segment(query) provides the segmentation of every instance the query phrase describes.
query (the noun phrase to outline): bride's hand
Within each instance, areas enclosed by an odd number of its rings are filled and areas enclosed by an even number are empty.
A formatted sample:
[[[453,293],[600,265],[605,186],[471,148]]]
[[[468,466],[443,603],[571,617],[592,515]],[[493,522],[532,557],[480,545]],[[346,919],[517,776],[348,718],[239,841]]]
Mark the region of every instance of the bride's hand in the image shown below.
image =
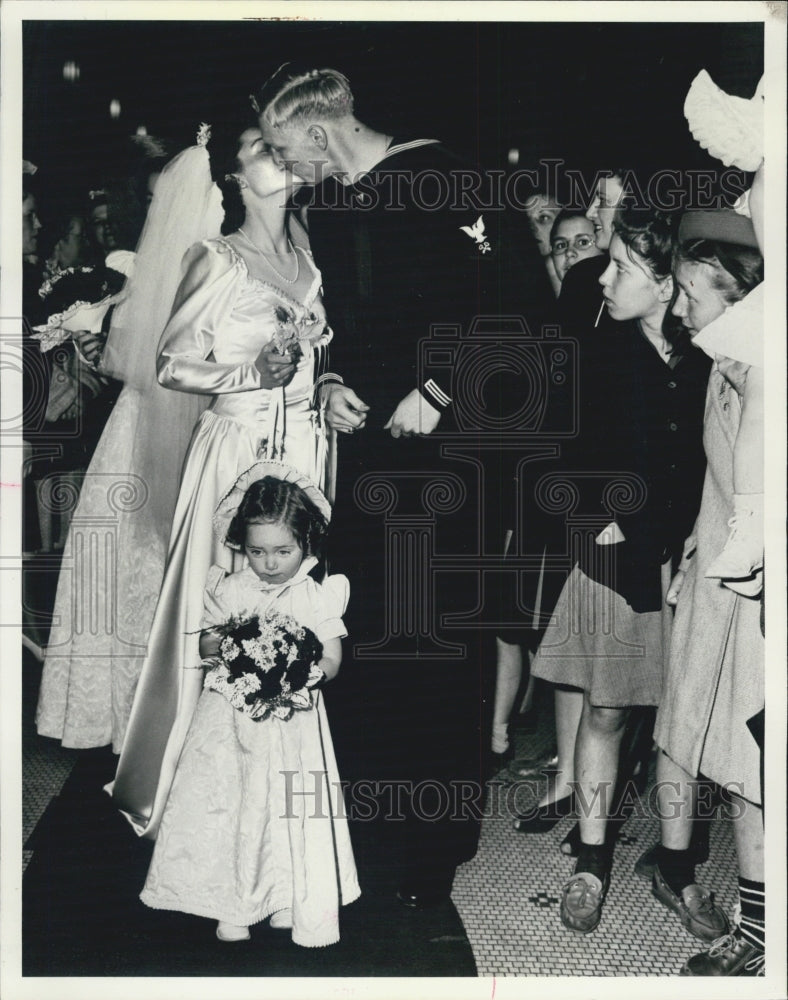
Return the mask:
[[[296,368],[296,359],[288,353],[280,354],[273,343],[269,342],[261,351],[254,363],[261,376],[261,387],[268,389],[275,389],[287,385],[292,378]]]

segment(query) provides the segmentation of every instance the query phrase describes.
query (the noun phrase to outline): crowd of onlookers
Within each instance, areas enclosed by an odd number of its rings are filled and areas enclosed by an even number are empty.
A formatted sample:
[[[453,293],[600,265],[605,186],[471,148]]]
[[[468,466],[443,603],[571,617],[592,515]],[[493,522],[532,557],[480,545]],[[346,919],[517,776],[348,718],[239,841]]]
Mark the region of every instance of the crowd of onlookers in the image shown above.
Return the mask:
[[[529,218],[556,293],[563,332],[577,338],[579,349],[579,435],[561,451],[564,488],[575,491],[588,522],[588,536],[572,554],[574,566],[558,597],[542,591],[542,612],[551,619],[546,630],[500,635],[491,756],[517,778],[547,777],[537,808],[515,818],[514,828],[528,835],[549,833],[564,815],[579,814],[579,820],[558,846],[577,860],[574,873],[562,888],[560,916],[567,929],[588,934],[598,926],[606,903],[618,830],[627,817],[627,797],[645,790],[653,739],[656,749],[656,798],[662,838],[639,859],[634,869],[691,934],[711,946],[685,963],[683,975],[761,975],[764,961],[763,787],[764,666],[763,393],[763,319],[764,239],[763,92],[760,85],[750,103],[719,91],[704,70],[694,81],[684,109],[692,135],[720,161],[752,175],[738,201],[669,211],[634,201],[631,170],[609,169],[585,212],[567,211],[544,191]],[[531,676],[550,682],[555,698],[555,744],[544,760],[514,760],[507,727],[523,675],[524,648],[531,657]],[[717,811],[717,793],[730,805],[739,869],[739,914],[734,923],[696,878],[696,866],[708,859],[708,826]]]
[[[507,728],[525,670],[553,686],[557,752],[547,760],[507,764],[517,777],[549,776],[537,809],[514,820],[524,834],[547,834],[562,817],[577,812],[579,822],[559,847],[578,861],[562,891],[561,920],[568,929],[590,934],[600,922],[608,894],[617,829],[626,817],[624,797],[632,785],[642,792],[655,740],[662,840],[638,861],[637,872],[650,880],[653,894],[710,950],[688,960],[686,975],[757,975],[763,968],[764,930],[762,750],[763,746],[763,523],[760,286],[763,280],[762,158],[742,160],[734,135],[728,160],[756,176],[741,204],[670,211],[636,202],[623,167],[601,171],[591,204],[562,206],[554,191],[533,196],[526,219],[544,257],[563,333],[578,343],[578,434],[561,449],[560,470],[589,512],[590,532],[561,588],[540,587],[542,626],[499,636],[492,756],[502,767],[513,756]],[[122,293],[123,279],[143,224],[148,198],[163,160],[158,158],[75,199],[44,197],[45,177],[27,167],[23,197],[26,332],[25,437],[29,445],[26,550],[53,550],[64,543],[68,517],[53,521],[53,490],[71,482],[74,494],[121,387],[99,368],[111,307]],[[696,879],[696,866],[708,852],[708,817],[701,814],[702,790],[707,779],[724,790],[734,808],[741,914],[736,926]],[[709,90],[703,100],[725,102]]]
[[[169,157],[164,143],[147,137],[133,137],[119,156],[115,151],[104,168],[96,171],[96,187],[79,186],[73,180],[63,187],[50,168],[23,161],[23,206],[24,421],[26,490],[25,552],[62,550],[79,486],[79,473],[86,468],[121,386],[98,368],[111,317],[111,308],[98,308],[99,303],[120,293],[143,225],[157,177]],[[97,306],[91,310],[79,309],[79,304]]]

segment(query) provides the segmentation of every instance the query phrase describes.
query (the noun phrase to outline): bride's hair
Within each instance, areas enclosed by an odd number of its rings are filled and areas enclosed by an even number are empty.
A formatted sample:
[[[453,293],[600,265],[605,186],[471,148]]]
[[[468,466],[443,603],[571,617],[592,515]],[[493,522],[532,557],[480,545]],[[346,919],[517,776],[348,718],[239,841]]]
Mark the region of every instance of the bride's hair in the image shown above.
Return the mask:
[[[258,124],[250,112],[243,112],[226,118],[217,124],[212,124],[210,139],[207,147],[209,156],[211,175],[222,194],[224,214],[221,230],[224,235],[233,232],[243,225],[246,212],[237,180],[233,175],[241,168],[238,159],[241,135],[250,128],[258,128]]]

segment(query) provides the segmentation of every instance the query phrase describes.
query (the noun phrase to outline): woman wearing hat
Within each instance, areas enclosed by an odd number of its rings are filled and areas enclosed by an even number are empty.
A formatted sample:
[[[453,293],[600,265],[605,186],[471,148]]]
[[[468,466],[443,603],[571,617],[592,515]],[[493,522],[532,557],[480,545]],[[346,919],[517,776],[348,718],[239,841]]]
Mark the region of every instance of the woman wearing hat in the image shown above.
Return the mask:
[[[658,849],[654,883],[687,927],[690,919],[687,887],[694,883],[694,865],[689,841],[693,817],[699,813],[697,776],[701,774],[728,789],[735,807],[733,826],[739,866],[739,890],[742,913],[739,927],[713,944],[710,951],[691,958],[681,971],[686,975],[757,975],[763,967],[764,943],[763,829],[759,747],[747,724],[764,706],[764,656],[760,600],[733,590],[708,570],[726,542],[729,521],[736,511],[735,468],[748,377],[745,365],[718,355],[720,336],[729,331],[731,319],[739,319],[738,343],[751,355],[760,345],[762,332],[752,297],[763,278],[763,262],[751,220],[732,211],[688,212],[681,221],[675,268],[678,296],[674,308],[694,336],[715,358],[708,387],[704,425],[704,446],[708,463],[699,515],[667,597],[676,607],[669,668],[654,732],[659,751],[657,768],[663,841]]]

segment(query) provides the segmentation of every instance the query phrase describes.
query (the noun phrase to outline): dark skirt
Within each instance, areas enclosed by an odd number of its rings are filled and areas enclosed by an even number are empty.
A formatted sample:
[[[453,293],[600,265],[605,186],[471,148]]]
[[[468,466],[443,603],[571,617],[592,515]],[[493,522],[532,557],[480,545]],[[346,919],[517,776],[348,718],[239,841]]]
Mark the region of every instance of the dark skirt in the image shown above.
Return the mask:
[[[622,707],[659,704],[670,645],[672,610],[663,600],[670,582],[670,563],[662,567],[663,609],[653,612],[637,613],[615,592],[591,579],[577,566],[570,575],[558,600],[551,623],[547,629],[531,668],[532,675],[556,684],[572,686],[589,692],[591,704],[600,707]]]

